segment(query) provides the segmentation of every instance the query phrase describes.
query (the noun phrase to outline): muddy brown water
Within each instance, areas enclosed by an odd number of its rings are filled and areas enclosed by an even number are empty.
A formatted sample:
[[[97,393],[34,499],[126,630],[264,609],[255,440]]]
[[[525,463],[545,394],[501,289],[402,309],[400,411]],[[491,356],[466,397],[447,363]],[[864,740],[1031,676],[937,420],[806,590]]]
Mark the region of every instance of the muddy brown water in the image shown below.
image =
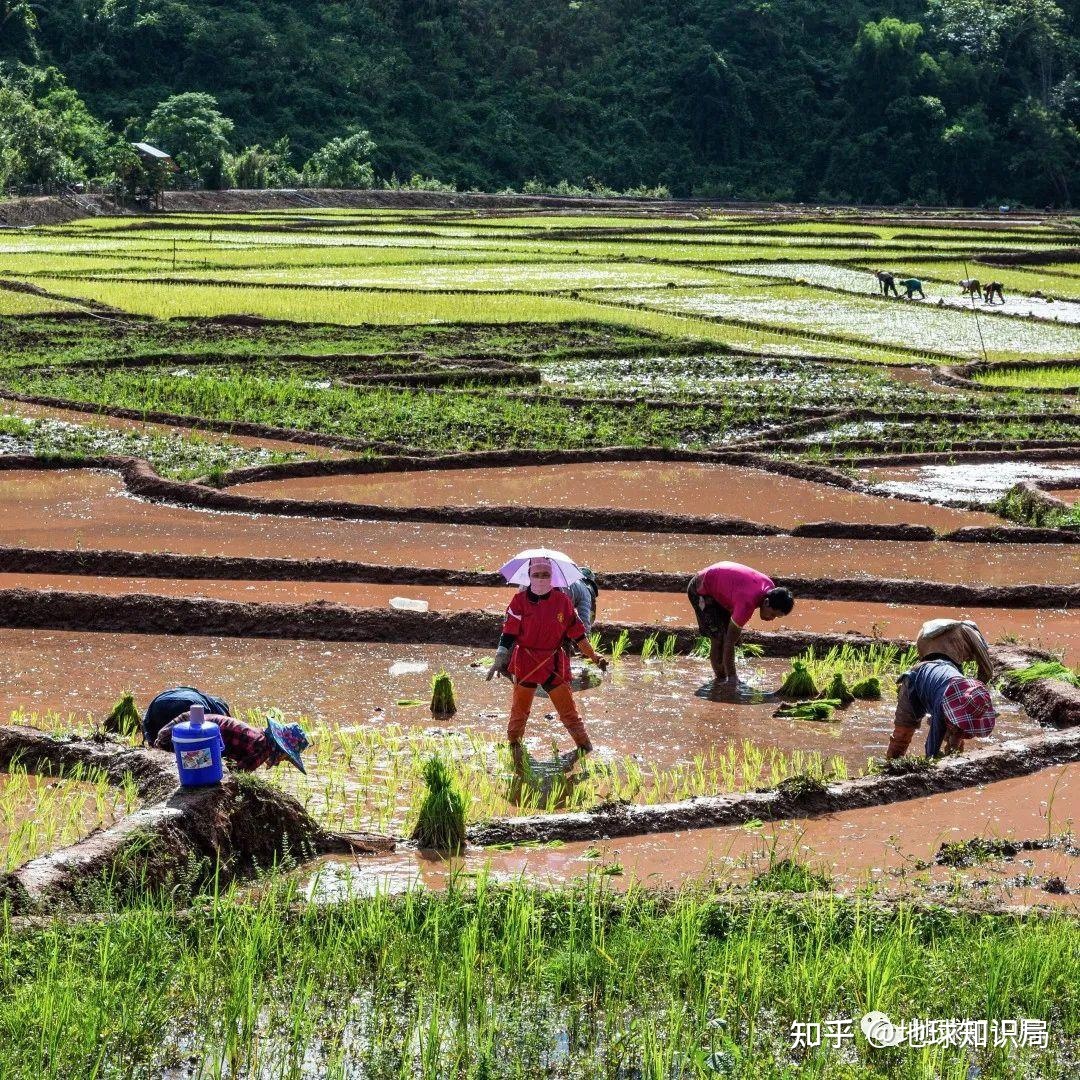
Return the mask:
[[[0,573],[0,589],[27,589],[87,592],[103,595],[143,594],[156,596],[193,597],[251,602],[297,604],[324,601],[360,607],[386,608],[395,597],[427,601],[433,612],[484,611],[497,616],[504,611],[514,589],[308,582],[101,577],[69,575]],[[1075,655],[1080,652],[1080,613],[1070,610],[1018,609],[815,600],[800,600],[789,617],[767,625],[754,617],[747,627],[766,632],[777,629],[913,640],[923,622],[932,618],[947,617],[973,619],[990,641],[1014,640]],[[681,593],[603,591],[597,610],[602,622],[659,624],[678,629],[695,626],[690,604]]]
[[[1076,556],[1063,546],[903,542],[777,537],[720,537],[605,533],[413,523],[315,520],[210,512],[147,502],[127,496],[120,478],[112,473],[84,470],[0,471],[0,545],[39,548],[100,549],[230,556],[344,559],[382,564],[494,570],[519,549],[536,546],[556,547],[601,571],[653,570],[692,573],[715,561],[730,558],[775,574],[850,577],[893,577],[988,585],[1074,583],[1077,578]]]
[[[156,692],[173,685],[195,685],[228,699],[234,712],[278,706],[290,717],[308,716],[313,727],[430,729],[476,732],[494,742],[504,740],[511,685],[504,680],[485,681],[483,668],[470,666],[492,651],[428,645],[357,644],[15,630],[0,630],[0,653],[5,659],[5,678],[0,686],[0,717],[20,708],[27,712],[103,716],[123,690],[131,690],[143,710]],[[756,701],[750,689],[738,703],[712,700],[707,696],[711,673],[706,662],[682,656],[678,661],[645,663],[633,656],[615,665],[601,685],[579,694],[580,709],[595,743],[608,755],[636,755],[645,766],[670,767],[745,738],[765,747],[843,756],[852,772],[864,767],[869,756],[881,752],[892,729],[894,700],[859,702],[837,714],[840,722],[816,723],[773,719],[776,703]],[[567,750],[570,740],[545,699],[537,698],[527,732],[527,745],[540,759],[549,757],[553,737]],[[408,700],[430,701],[431,676],[442,668],[454,679],[459,711],[453,719],[435,724],[427,707],[396,704]],[[785,660],[758,660],[743,662],[739,669],[749,687],[774,690],[789,667]],[[1002,717],[993,741],[1035,732],[1039,728],[1017,707],[1002,701]]]
[[[1050,767],[1035,774],[954,792],[889,805],[761,825],[700,830],[504,852],[473,850],[462,859],[444,860],[413,851],[369,860],[326,859],[302,872],[309,896],[326,900],[381,891],[400,891],[418,885],[439,889],[446,887],[451,870],[488,871],[499,881],[523,876],[540,883],[564,883],[617,864],[624,871],[607,879],[612,886],[620,889],[632,881],[652,886],[678,886],[699,878],[740,885],[768,868],[770,858],[796,857],[831,877],[838,891],[851,892],[866,885],[946,901],[953,899],[1015,904],[1052,904],[1080,908],[1080,859],[1058,851],[1033,851],[959,870],[932,865],[940,845],[977,838],[1038,839],[1062,832],[1080,818],[1080,764]],[[1059,897],[1045,892],[1040,884],[1053,875],[1062,878],[1071,894]],[[1038,880],[1028,885],[1021,881],[1025,874]]]
[[[995,516],[863,494],[755,469],[695,462],[617,462],[335,476],[268,481],[236,486],[234,492],[261,497],[336,501],[395,506],[441,506],[530,505],[566,508],[581,506],[653,511],[673,514],[718,515],[786,528],[823,520],[865,523],[904,523],[924,525],[943,531],[970,525],[1000,524]]]
[[[1075,488],[1051,490],[1049,493],[1067,503],[1074,504],[1080,503],[1080,487]]]

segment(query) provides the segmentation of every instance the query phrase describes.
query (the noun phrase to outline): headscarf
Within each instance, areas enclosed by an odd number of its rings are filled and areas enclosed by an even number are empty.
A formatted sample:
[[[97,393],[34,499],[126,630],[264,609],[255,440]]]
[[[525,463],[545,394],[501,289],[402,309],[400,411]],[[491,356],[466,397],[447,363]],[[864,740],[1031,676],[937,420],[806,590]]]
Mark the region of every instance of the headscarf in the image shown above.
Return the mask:
[[[529,565],[529,587],[535,596],[545,596],[552,591],[553,584],[552,576],[553,572],[551,561],[546,558],[532,558]],[[533,575],[536,570],[546,570],[549,576],[542,579],[536,579]]]

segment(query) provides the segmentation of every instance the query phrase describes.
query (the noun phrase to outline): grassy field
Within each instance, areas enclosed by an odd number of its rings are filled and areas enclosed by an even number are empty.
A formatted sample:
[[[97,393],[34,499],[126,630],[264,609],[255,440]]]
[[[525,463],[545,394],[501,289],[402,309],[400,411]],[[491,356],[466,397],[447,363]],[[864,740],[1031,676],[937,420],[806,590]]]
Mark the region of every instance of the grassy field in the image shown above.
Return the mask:
[[[11,933],[0,923],[0,1070],[13,1080],[51,1075],[149,1076],[183,1070],[196,1077],[418,1077],[424,1080],[535,1077],[671,1080],[895,1077],[904,1080],[982,1076],[1060,1080],[1075,1074],[1075,1038],[1080,1027],[1080,950],[1075,923],[1067,919],[1000,921],[904,909],[885,915],[864,904],[825,899],[791,906],[764,897],[734,906],[705,888],[667,897],[636,889],[620,895],[598,874],[574,891],[545,891],[520,883],[502,886],[482,877],[450,892],[296,907],[297,891],[278,887],[244,903],[223,893],[181,917],[159,899],[103,921]],[[1048,1049],[1004,1046],[873,1049],[862,1034],[859,1019],[873,1010],[898,1018],[1034,1019],[1047,1022]],[[839,1046],[798,1047],[792,1036],[794,1023],[848,1021],[851,1037]],[[763,890],[799,875],[763,876]]]

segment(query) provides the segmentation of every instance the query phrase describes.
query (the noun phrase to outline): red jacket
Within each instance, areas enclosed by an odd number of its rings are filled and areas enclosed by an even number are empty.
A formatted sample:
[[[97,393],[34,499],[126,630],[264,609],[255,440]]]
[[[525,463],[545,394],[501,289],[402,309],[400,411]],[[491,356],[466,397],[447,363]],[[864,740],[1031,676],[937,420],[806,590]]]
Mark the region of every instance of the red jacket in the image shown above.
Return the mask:
[[[545,596],[536,598],[528,589],[516,593],[508,606],[502,630],[504,634],[513,635],[515,639],[508,670],[517,682],[538,685],[546,683],[554,675],[556,685],[569,681],[570,673],[569,659],[561,647],[565,638],[575,642],[585,636],[585,630],[568,595],[560,590],[554,589]]]

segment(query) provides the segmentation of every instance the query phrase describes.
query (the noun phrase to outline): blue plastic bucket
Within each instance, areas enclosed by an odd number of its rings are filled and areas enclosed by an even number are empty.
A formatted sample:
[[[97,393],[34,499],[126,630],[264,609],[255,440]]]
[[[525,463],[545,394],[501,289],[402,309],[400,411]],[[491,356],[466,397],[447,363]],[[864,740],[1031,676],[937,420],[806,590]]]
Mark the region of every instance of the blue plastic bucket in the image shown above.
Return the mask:
[[[196,715],[187,721],[175,725],[172,731],[172,740],[181,786],[194,787],[220,783],[223,777],[222,756],[223,743],[218,725],[201,717],[201,709],[193,707],[191,712]]]

